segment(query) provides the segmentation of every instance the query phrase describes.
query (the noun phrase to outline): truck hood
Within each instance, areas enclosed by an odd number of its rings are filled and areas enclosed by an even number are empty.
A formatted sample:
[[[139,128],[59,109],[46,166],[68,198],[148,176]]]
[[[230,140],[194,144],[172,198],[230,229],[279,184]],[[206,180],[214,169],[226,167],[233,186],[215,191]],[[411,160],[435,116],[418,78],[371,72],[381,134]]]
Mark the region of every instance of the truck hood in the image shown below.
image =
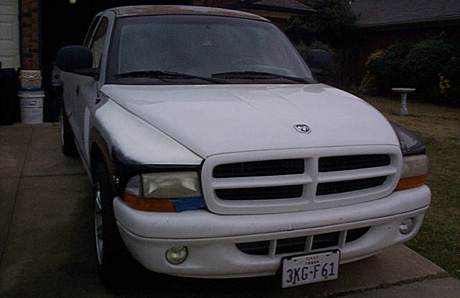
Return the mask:
[[[140,86],[106,85],[100,90],[112,100],[136,116],[142,119],[203,158],[218,154],[247,151],[272,150],[345,146],[374,145],[400,145],[390,123],[375,109],[360,99],[343,91],[321,84],[309,85],[222,85]],[[309,128],[310,132],[304,133],[296,129],[296,125]]]

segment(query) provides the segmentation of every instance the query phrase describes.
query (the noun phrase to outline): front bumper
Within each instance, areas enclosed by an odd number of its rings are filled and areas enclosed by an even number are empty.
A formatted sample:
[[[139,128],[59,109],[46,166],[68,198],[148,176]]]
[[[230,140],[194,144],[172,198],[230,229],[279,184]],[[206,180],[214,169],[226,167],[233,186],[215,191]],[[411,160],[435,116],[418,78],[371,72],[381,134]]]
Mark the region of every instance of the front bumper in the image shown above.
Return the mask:
[[[255,255],[244,253],[235,244],[262,241],[269,241],[276,244],[276,240],[337,232],[342,232],[364,227],[369,227],[368,231],[358,239],[349,242],[339,241],[336,246],[323,248],[321,250],[341,249],[341,263],[352,262],[375,254],[386,248],[409,240],[416,235],[422,223],[424,214],[430,203],[431,194],[427,185],[412,189],[396,192],[385,198],[344,207],[289,213],[261,215],[216,215],[204,210],[190,211],[179,213],[157,213],[136,211],[130,208],[118,197],[114,202],[114,209],[120,232],[127,247],[135,259],[152,271],[178,276],[212,278],[261,276],[276,274],[280,264],[281,258],[289,254],[276,254],[273,248],[268,255]],[[181,265],[173,265],[167,262],[165,257],[167,249],[185,245],[188,249],[188,258]],[[414,227],[410,233],[402,234],[399,230],[401,222],[410,218],[414,219]],[[308,249],[304,253],[312,252]]]

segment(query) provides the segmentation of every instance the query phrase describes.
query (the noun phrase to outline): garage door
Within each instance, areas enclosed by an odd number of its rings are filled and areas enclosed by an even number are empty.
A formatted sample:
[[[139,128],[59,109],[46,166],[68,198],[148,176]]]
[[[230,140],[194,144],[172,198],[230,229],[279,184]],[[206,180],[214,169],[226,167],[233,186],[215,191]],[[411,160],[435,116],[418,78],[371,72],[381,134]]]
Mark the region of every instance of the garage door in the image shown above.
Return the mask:
[[[20,64],[19,45],[19,36],[18,13],[18,0],[0,0],[0,60],[2,63],[2,68],[19,68]]]

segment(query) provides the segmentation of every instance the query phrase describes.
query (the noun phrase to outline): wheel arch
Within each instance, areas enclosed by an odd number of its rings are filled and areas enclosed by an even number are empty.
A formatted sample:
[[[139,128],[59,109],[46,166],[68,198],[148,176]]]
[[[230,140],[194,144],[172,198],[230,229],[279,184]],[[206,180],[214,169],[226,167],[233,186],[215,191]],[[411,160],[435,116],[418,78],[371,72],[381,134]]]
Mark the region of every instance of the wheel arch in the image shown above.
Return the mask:
[[[117,177],[117,169],[116,164],[112,158],[109,149],[108,145],[102,135],[97,129],[92,129],[90,136],[90,163],[91,177],[94,181],[94,174],[97,167],[99,163],[103,162],[106,164],[109,174],[109,178],[111,182],[113,190],[117,190],[117,185],[115,177]]]

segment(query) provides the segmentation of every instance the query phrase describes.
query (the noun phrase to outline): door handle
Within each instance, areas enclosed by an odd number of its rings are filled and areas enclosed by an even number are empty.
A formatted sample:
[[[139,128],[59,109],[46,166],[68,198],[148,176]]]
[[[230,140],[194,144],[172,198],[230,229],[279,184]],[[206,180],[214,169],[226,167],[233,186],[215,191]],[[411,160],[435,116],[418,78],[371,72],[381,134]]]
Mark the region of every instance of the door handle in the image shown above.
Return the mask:
[[[80,86],[78,85],[76,89],[76,95],[79,96],[80,90]]]

